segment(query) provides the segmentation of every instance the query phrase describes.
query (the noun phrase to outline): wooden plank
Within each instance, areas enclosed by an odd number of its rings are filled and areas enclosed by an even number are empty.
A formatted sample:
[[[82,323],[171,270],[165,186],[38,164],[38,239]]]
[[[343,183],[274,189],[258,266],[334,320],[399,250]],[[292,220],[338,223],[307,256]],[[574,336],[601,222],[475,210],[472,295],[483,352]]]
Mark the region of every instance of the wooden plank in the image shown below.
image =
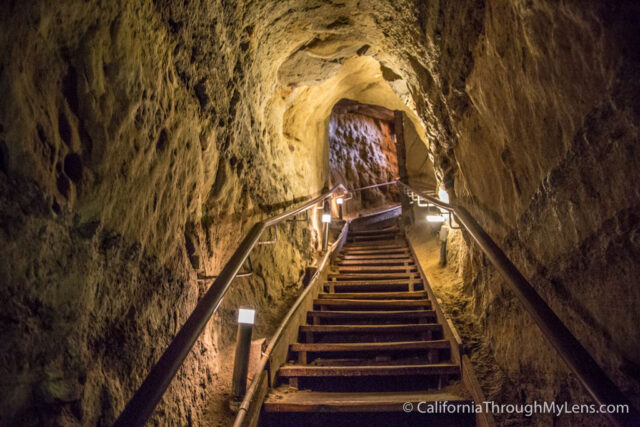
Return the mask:
[[[370,351],[396,351],[413,350],[448,349],[450,345],[448,340],[431,340],[429,341],[414,341],[392,342],[336,343],[295,343],[290,346],[290,350],[294,352],[347,352]]]
[[[279,376],[284,377],[326,377],[377,376],[413,376],[420,375],[424,376],[439,375],[459,375],[459,366],[451,363],[440,363],[436,364],[406,365],[359,366],[324,366],[302,365],[292,365],[288,364],[281,366],[278,372]]]
[[[396,279],[403,278],[420,278],[419,272],[408,272],[404,273],[332,273],[327,276],[330,278],[334,278],[338,281],[346,281],[353,280],[356,278],[361,278],[360,281],[365,280],[377,279],[378,280]]]
[[[372,300],[346,299],[314,299],[314,305],[325,306],[323,307],[334,306],[365,307],[375,308],[396,307],[431,307],[431,302],[428,300],[382,300],[384,301]]]
[[[400,233],[400,229],[397,227],[389,227],[387,228],[366,229],[362,230],[356,230],[349,233],[349,237],[353,236],[374,235],[378,234],[395,233]]]
[[[332,287],[336,290],[355,287],[358,291],[368,289],[375,291],[386,286],[406,285],[407,287],[411,287],[411,285],[421,284],[423,281],[416,279],[396,279],[394,280],[355,280],[340,282],[333,281],[329,282],[325,282],[323,286],[326,288],[327,286]]]
[[[356,257],[360,258],[364,257],[372,259],[371,257],[380,256],[396,256],[409,257],[410,253],[409,249],[403,248],[396,249],[382,249],[378,250],[374,249],[364,249],[348,251],[342,251],[342,259]]]
[[[309,311],[307,316],[322,318],[331,318],[335,319],[342,318],[378,319],[382,318],[386,319],[401,318],[411,318],[436,317],[436,312],[433,310],[397,310],[393,311],[388,311]]]
[[[368,249],[386,249],[407,248],[407,242],[399,240],[379,240],[381,241],[376,241],[357,243],[348,243],[343,246],[343,251],[359,250]]]
[[[340,298],[353,299],[383,299],[406,298],[406,299],[427,298],[428,294],[424,291],[406,291],[404,292],[358,292],[326,293],[319,294],[318,297],[322,299],[336,299]]]
[[[405,273],[405,274],[412,273],[417,273],[416,266],[406,266],[402,265],[398,266],[373,266],[369,265],[361,266],[344,266],[340,265],[342,266],[338,266],[338,272],[333,274],[347,274],[353,272],[353,273],[382,274]]]
[[[348,334],[361,333],[365,334],[372,333],[416,333],[425,332],[442,331],[442,325],[435,323],[427,324],[405,324],[383,325],[304,325],[300,326],[300,331],[306,333],[344,333]]]
[[[416,392],[349,393],[323,392],[309,391],[299,391],[280,394],[274,393],[267,397],[263,408],[265,412],[391,412],[402,411],[404,402],[412,402],[416,407],[419,402],[426,402],[425,407],[436,402],[447,402],[452,405],[468,405],[472,401],[451,393],[434,391]]]
[[[409,260],[413,261],[413,257],[412,259],[407,250],[407,254],[386,254],[388,253],[383,254],[363,255],[344,255],[346,254],[341,255],[342,263],[346,260],[405,260]]]
[[[347,259],[340,262],[338,264],[339,267],[346,266],[364,266],[368,265],[381,266],[403,266],[408,265],[415,266],[415,262],[410,258],[404,258],[406,259],[399,258],[401,259],[371,259],[355,260]]]

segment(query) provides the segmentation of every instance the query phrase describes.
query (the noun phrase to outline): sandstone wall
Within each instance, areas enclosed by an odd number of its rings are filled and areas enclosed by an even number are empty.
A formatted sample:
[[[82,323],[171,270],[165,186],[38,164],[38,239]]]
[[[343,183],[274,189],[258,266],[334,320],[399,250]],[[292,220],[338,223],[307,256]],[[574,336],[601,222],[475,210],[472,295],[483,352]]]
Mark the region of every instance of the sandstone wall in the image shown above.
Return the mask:
[[[252,222],[329,184],[329,115],[334,104],[342,97],[404,111],[432,157],[436,177],[477,217],[618,384],[637,400],[639,394],[638,273],[638,98],[638,7],[631,1],[614,2],[470,0],[452,2],[376,1],[117,1],[5,1],[0,29],[0,255],[1,311],[0,423],[110,424],[209,284],[196,282],[196,270],[216,275]],[[153,422],[158,425],[204,424],[202,410],[224,371],[219,355],[233,339],[233,310],[244,301],[269,309],[257,333],[266,335],[295,289],[301,271],[317,245],[316,218],[312,225],[288,225],[292,238],[256,255],[256,278],[241,281],[171,387]],[[471,246],[462,248],[476,307],[498,363],[514,384],[512,400],[559,397],[581,402],[585,397],[503,284]]]
[[[632,46],[638,41],[639,8],[630,2],[567,2],[496,2],[455,7],[443,4],[431,31],[439,53],[439,97],[445,104],[441,118],[442,133],[430,143],[440,175],[459,202],[467,206],[534,285],[538,291],[617,384],[636,402],[640,403],[638,314],[640,310],[637,257],[639,253],[637,217],[639,213],[638,170],[638,53]],[[510,380],[510,395],[504,399],[588,401],[588,397],[565,368],[493,269],[486,265],[473,243],[462,255],[473,288],[474,304],[499,365]],[[551,422],[550,417],[534,417],[533,423],[544,425]],[[464,33],[458,32],[460,20],[467,22]],[[587,420],[571,419],[578,426]],[[591,416],[589,424],[599,423]]]
[[[330,177],[332,185],[343,182],[350,190],[391,181],[398,177],[398,171],[396,147],[390,123],[358,114],[346,113],[332,113],[329,124],[329,163]],[[399,195],[394,188],[381,187],[353,193],[353,198],[346,202],[345,213],[355,214],[362,209],[380,209],[386,206],[399,202]]]
[[[225,5],[186,8],[166,2],[26,2],[3,4],[0,127],[2,169],[0,173],[0,294],[1,298],[0,425],[110,425],[211,283],[196,281],[196,273],[217,274],[252,223],[319,190],[323,180],[298,180],[294,171],[295,157],[257,115],[264,114],[259,79],[244,76],[262,71],[251,67],[258,39],[249,23],[236,29],[223,18],[241,20]],[[203,413],[211,400],[221,400],[230,362],[217,356],[232,344],[235,331],[235,309],[245,303],[259,309],[255,337],[270,334],[285,311],[287,299],[295,295],[304,267],[311,263],[318,242],[316,219],[310,224],[296,223],[279,229],[290,238],[257,250],[254,257],[255,276],[239,280],[179,373],[154,416],[153,425],[206,424]]]

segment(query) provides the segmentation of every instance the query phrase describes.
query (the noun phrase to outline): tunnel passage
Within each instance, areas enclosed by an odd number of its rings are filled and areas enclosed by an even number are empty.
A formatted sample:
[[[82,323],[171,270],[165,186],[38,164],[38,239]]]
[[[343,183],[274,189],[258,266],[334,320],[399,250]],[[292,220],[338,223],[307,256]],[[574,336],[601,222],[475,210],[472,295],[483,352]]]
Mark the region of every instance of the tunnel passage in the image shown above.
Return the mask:
[[[333,107],[329,122],[329,165],[331,186],[341,182],[351,189],[357,189],[393,181],[399,177],[397,154],[396,137],[394,126],[394,112],[383,107],[370,105],[342,99]],[[345,215],[369,209],[380,209],[400,203],[399,193],[393,185],[356,191],[345,206]]]
[[[640,406],[639,276],[640,156],[639,4],[631,1],[558,2],[553,0],[369,1],[260,1],[48,2],[4,1],[0,17],[0,226],[0,423],[110,425],[212,282],[200,278],[216,276],[248,229],[261,219],[321,192],[330,182],[329,125],[332,107],[343,98],[404,112],[408,182],[428,188],[444,185],[455,203],[468,208],[624,393]],[[254,258],[255,276],[239,280],[203,333],[152,419],[153,424],[207,424],[209,408],[219,419],[229,415],[222,403],[238,305],[250,303],[258,308],[256,334],[269,336],[301,286],[301,277],[320,247],[319,219],[286,224],[277,246],[265,248]],[[590,399],[468,236],[460,233],[451,253],[460,286],[483,331],[472,347],[496,355],[487,397],[503,402],[561,399],[578,403]],[[547,414],[513,421],[521,424],[563,422]]]

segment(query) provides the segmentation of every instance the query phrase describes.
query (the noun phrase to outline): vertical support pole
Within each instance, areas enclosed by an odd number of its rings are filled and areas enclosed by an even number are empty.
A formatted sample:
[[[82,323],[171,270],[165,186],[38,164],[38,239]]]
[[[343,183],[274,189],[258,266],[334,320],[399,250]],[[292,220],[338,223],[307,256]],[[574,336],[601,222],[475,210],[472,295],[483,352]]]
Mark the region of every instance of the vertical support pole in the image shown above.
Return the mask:
[[[255,313],[254,309],[245,309],[241,308],[238,312],[238,329],[235,354],[234,367],[232,381],[232,404],[242,402],[246,391],[246,387],[248,371],[249,357],[250,353],[252,332]]]
[[[398,174],[400,181],[408,185],[408,175],[406,165],[406,153],[404,133],[404,115],[402,111],[396,110],[394,113],[394,129],[396,137],[396,148],[398,168]]]
[[[396,148],[399,180],[403,183],[408,185],[408,174],[406,164],[406,150],[404,134],[404,112],[397,110],[394,113],[394,129],[396,137]],[[402,206],[402,210],[406,225],[413,223],[413,209],[407,196],[403,193],[401,193]]]
[[[339,203],[338,205],[339,213],[339,220],[343,221],[343,203]]]

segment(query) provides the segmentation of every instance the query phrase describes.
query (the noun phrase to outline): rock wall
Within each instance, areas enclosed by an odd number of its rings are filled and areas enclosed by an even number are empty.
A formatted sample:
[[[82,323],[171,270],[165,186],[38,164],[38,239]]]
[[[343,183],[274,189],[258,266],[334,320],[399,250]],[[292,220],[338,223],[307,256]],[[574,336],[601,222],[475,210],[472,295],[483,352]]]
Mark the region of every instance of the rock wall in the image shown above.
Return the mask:
[[[259,79],[244,76],[262,71],[249,66],[258,40],[249,22],[235,35],[222,18],[234,19],[228,5],[186,8],[170,2],[49,2],[29,1],[3,4],[1,42],[0,165],[0,296],[5,302],[1,310],[0,425],[111,425],[211,282],[196,281],[196,273],[217,274],[252,223],[320,190],[322,181],[296,179],[295,157],[280,140],[267,133],[268,122],[254,118],[264,112]],[[290,238],[257,250],[253,259],[256,273],[252,279],[240,279],[191,353],[152,418],[155,425],[206,424],[203,413],[211,400],[222,400],[230,362],[217,356],[233,344],[236,307],[247,303],[259,309],[255,337],[271,334],[297,288],[305,266],[311,264],[318,243],[316,219],[309,224],[298,223],[280,228]]]
[[[632,46],[638,41],[639,8],[631,2],[556,3],[539,1],[535,2],[468,2],[466,7],[442,5],[437,22],[430,29],[439,52],[437,101],[442,107],[428,132],[438,133],[431,143],[438,174],[459,203],[465,204],[534,285],[548,303],[616,383],[636,404],[640,403],[638,321],[640,289],[637,285],[639,244],[637,237],[640,194],[635,183],[638,178],[638,90],[639,56]],[[496,272],[486,264],[478,249],[468,240],[461,254],[473,291],[475,307],[498,363],[510,381],[508,401],[548,400],[582,402],[590,399],[553,351]],[[563,419],[566,423],[596,425],[605,421],[595,417]],[[542,426],[552,422],[551,417],[538,416],[529,421]],[[468,23],[461,34],[460,19]]]
[[[332,106],[342,97],[404,111],[427,148],[437,176],[457,201],[467,206],[506,251],[614,380],[637,401],[639,393],[638,277],[638,115],[638,6],[630,1],[613,2],[469,0],[452,2],[314,1],[61,1],[6,1],[0,19],[0,203],[0,295],[6,303],[1,311],[0,424],[110,424],[209,284],[195,280],[197,271],[216,275],[250,225],[261,218],[320,190],[329,183],[329,119]],[[220,355],[233,339],[233,310],[244,301],[269,309],[257,333],[268,333],[317,245],[317,218],[309,225],[287,225],[291,238],[256,254],[256,278],[241,280],[179,374],[154,417],[155,425],[205,424],[202,412],[223,371]],[[514,400],[559,397],[581,402],[586,397],[502,283],[469,242],[462,248],[476,307],[498,363],[514,385]],[[430,177],[430,163],[414,173]]]
[[[397,152],[391,123],[359,114],[334,112],[330,117],[329,128],[329,165],[331,184],[344,183],[350,190],[391,181],[395,179],[398,175]],[[399,195],[394,188],[381,187],[361,191],[353,194],[353,198],[347,201],[345,207],[345,214],[354,214],[363,209],[377,209],[399,202]]]

